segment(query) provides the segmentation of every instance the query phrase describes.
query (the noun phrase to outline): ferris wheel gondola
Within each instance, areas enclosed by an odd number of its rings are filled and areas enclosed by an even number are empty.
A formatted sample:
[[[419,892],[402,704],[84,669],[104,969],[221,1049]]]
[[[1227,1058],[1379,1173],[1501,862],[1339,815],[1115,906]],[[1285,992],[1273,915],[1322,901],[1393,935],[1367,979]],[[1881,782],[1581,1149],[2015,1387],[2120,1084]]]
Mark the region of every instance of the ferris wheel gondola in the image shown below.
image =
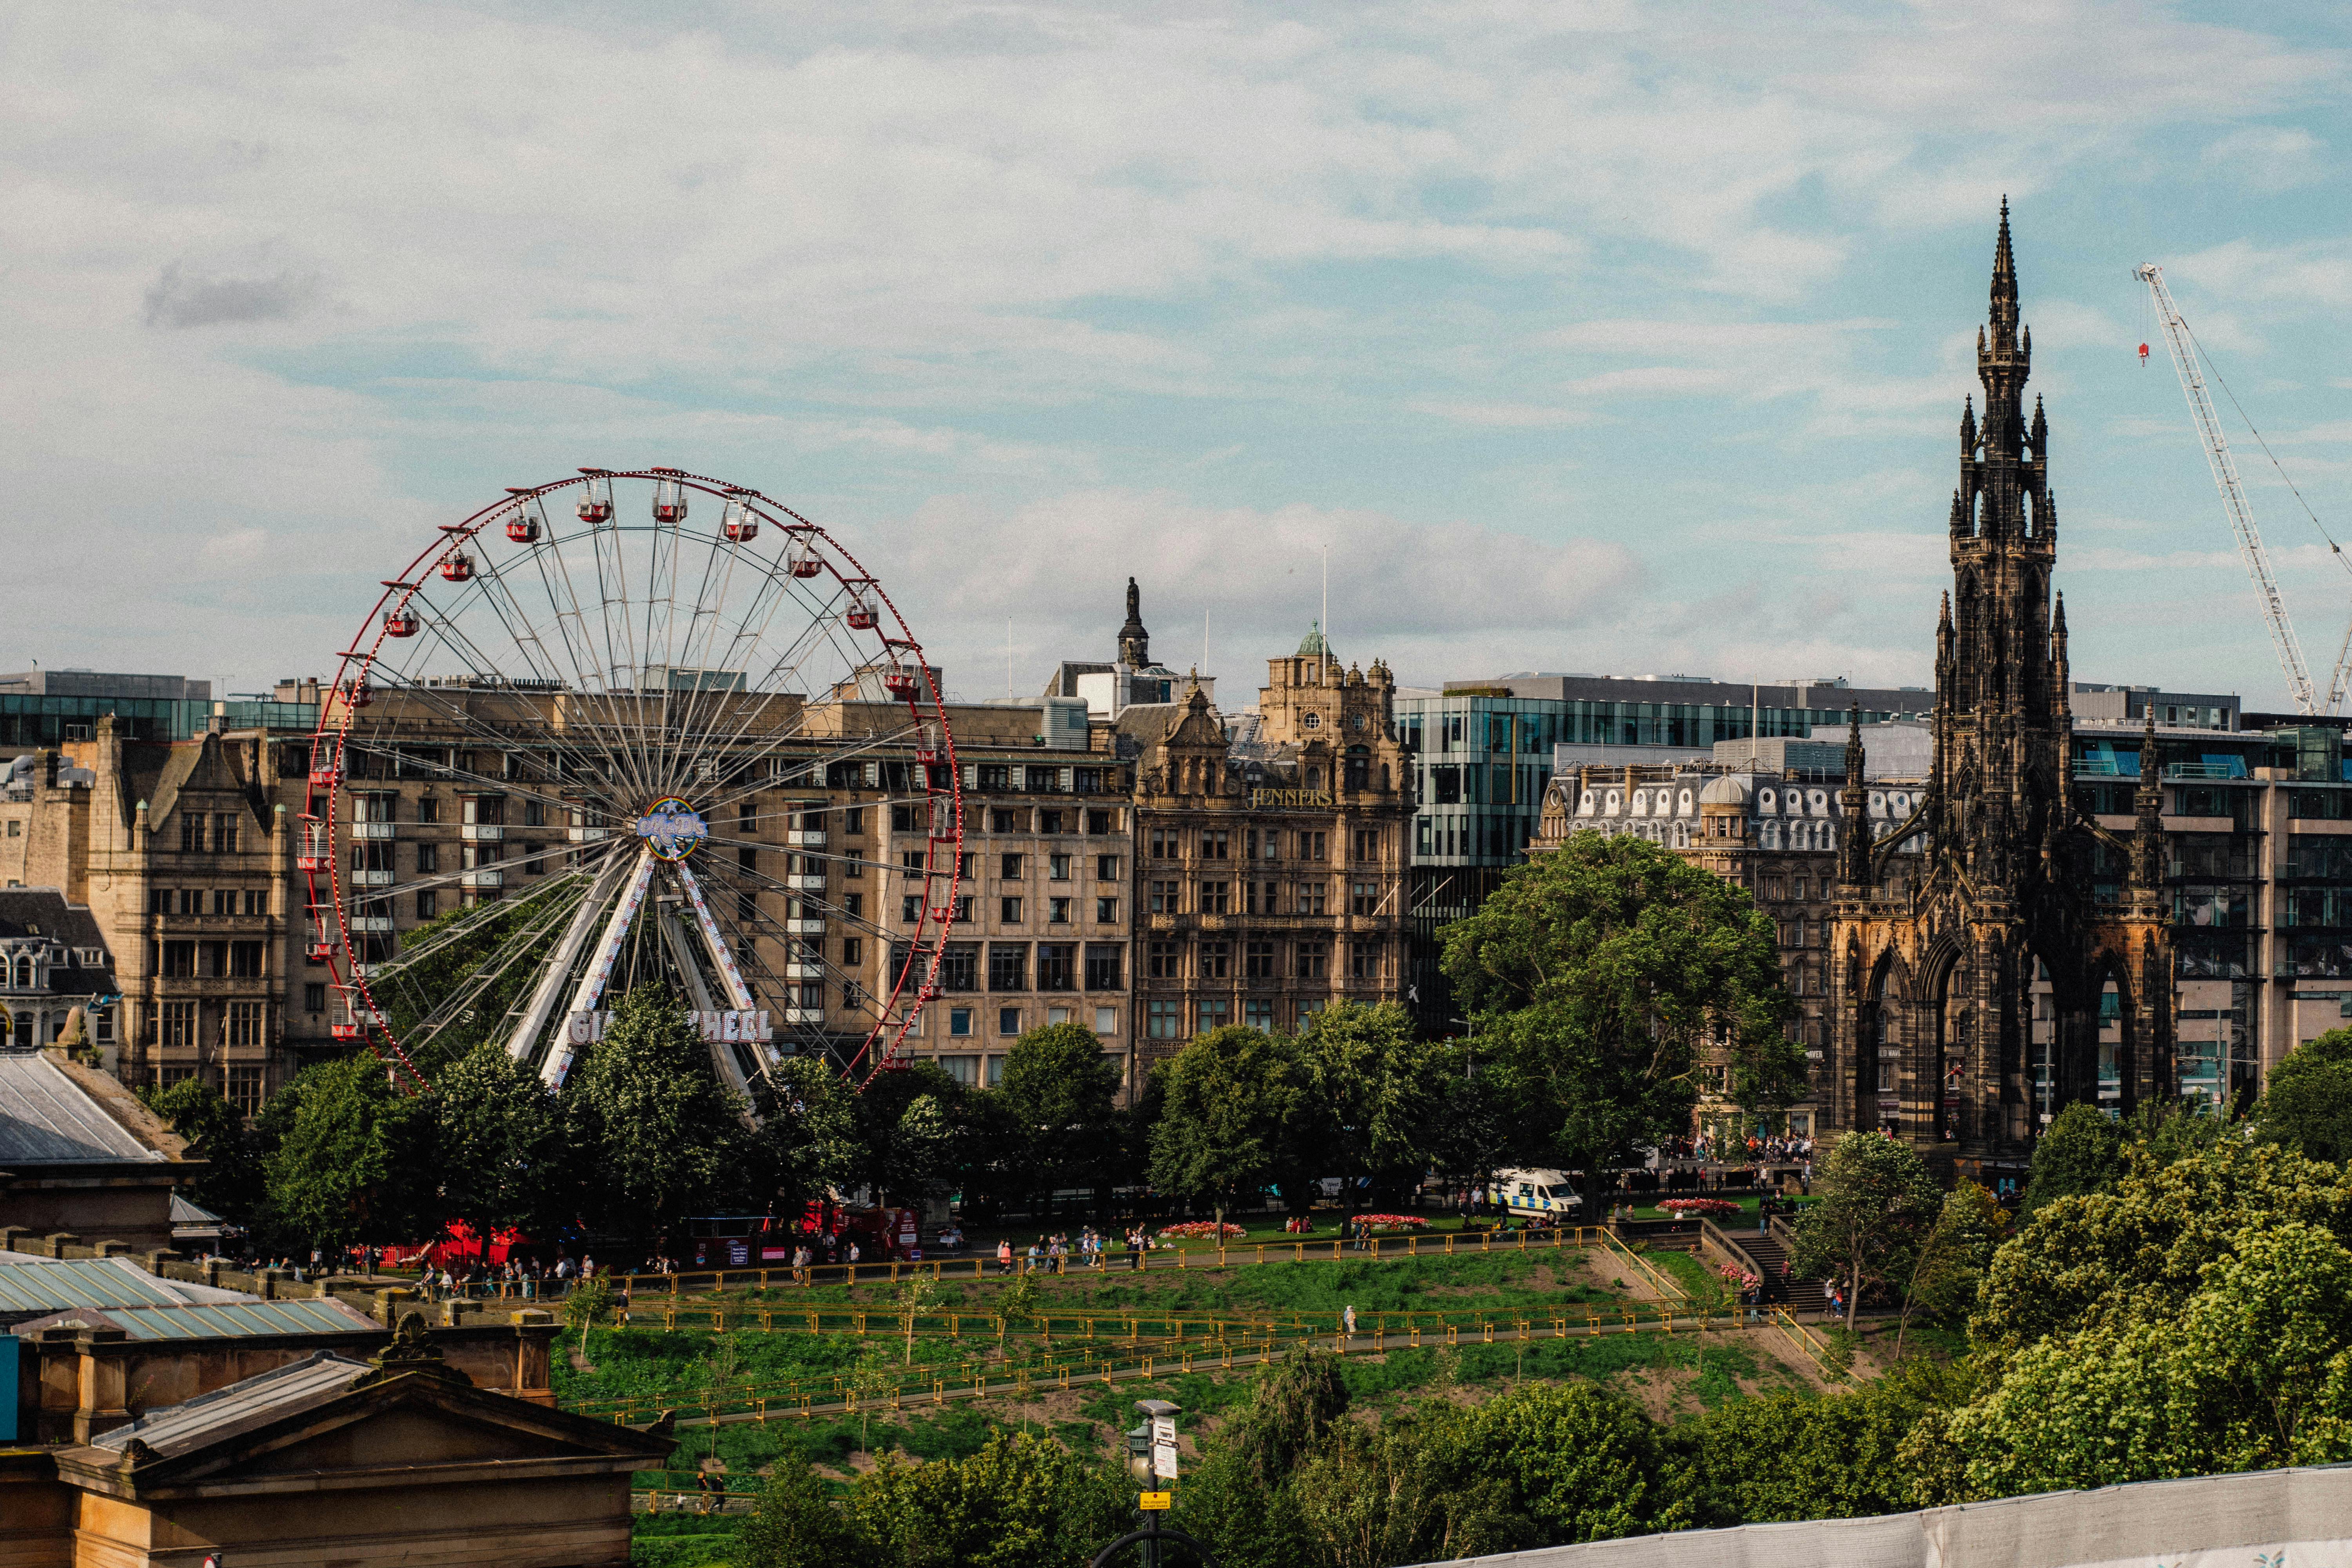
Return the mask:
[[[311,889],[308,957],[333,966],[337,1039],[370,1044],[412,1085],[455,1048],[493,1039],[555,1086],[602,1029],[608,1002],[621,986],[656,979],[696,1014],[721,1079],[749,1095],[785,1055],[822,1052],[860,1082],[893,1059],[935,988],[955,903],[962,813],[946,710],[919,644],[872,573],[820,526],[752,490],[672,468],[597,469],[509,494],[440,534],[384,584],[320,709],[296,855]],[[849,856],[826,842],[824,781],[887,755],[913,755],[887,803],[923,814],[931,845],[913,925],[885,930],[828,890]],[[897,721],[853,733],[835,721],[842,699],[880,684]],[[863,941],[898,958],[875,983],[845,956]]]

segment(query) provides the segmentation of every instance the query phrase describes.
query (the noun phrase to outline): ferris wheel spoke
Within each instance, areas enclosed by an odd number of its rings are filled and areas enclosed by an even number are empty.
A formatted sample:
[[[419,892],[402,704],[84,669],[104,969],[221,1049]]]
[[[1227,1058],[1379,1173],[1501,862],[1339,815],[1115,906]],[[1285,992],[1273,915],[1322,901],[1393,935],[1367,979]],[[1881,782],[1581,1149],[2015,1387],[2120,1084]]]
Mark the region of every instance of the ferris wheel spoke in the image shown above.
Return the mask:
[[[808,640],[812,630],[804,630],[803,637],[783,650],[775,662],[754,681],[746,670],[746,686],[757,694],[757,703],[749,705],[731,729],[723,730],[715,724],[687,763],[689,768],[699,766],[706,748],[730,752],[762,720],[779,697],[789,699],[793,693],[777,690],[777,674],[800,653],[799,645]],[[778,733],[772,743],[781,744],[799,730],[797,725]],[[804,702],[815,693],[799,693]]]
[[[496,749],[510,752],[515,749],[515,737],[470,711],[463,698],[453,698],[452,692],[467,692],[484,698],[530,703],[541,697],[551,702],[561,698],[560,692],[539,694],[492,686],[453,686],[434,684],[420,670],[414,673],[394,665],[393,671],[395,680],[381,689],[406,695],[434,707],[442,719],[457,724]],[[593,755],[568,743],[552,725],[544,728],[551,754],[567,755],[584,766],[593,761]]]
[[[500,732],[464,711],[462,705],[451,706],[437,700],[437,689],[403,686],[391,689],[400,696],[421,696],[464,732],[458,736],[420,728],[412,737],[399,734],[373,735],[366,741],[346,742],[345,756],[381,757],[396,764],[396,776],[427,776],[441,782],[478,786],[486,793],[517,795],[567,813],[573,804],[553,789],[531,787],[534,780],[491,776],[448,763],[430,762],[416,753],[430,750],[456,755],[467,738],[508,756],[524,749],[514,735]],[[369,782],[346,773],[346,788]]]
[[[794,787],[788,784],[780,784],[772,775],[763,778],[756,776],[759,763],[768,760],[779,748],[809,739],[803,732],[781,733],[755,751],[729,757],[727,767],[742,777],[743,781],[712,797],[704,808],[706,816],[721,811],[746,796],[765,789]],[[853,743],[828,751],[823,760],[828,763],[853,761],[905,742],[918,733],[917,728],[912,726],[898,731],[877,731]]]
[[[594,532],[593,523],[584,535],[572,535],[568,541],[551,538],[545,548],[532,551],[561,629],[574,668],[574,690],[580,694],[580,710],[593,735],[608,757],[623,754],[618,730],[599,721],[595,712],[598,698],[610,699],[611,689],[608,667],[598,658],[573,580],[564,544]],[[635,779],[639,794],[644,795],[646,780]],[[593,538],[588,540],[592,557],[596,545]],[[559,582],[562,597],[556,597]]]

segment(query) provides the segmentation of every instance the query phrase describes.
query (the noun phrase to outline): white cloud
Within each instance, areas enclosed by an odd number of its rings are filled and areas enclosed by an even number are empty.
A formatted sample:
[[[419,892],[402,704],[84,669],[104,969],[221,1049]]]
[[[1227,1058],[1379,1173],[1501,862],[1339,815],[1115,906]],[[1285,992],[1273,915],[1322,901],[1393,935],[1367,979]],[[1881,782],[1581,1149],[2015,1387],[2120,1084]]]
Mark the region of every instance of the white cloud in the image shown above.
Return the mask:
[[[2250,126],[2231,132],[2205,146],[2199,161],[2205,168],[2263,192],[2275,194],[2326,179],[2325,143],[2306,130],[2274,126]]]

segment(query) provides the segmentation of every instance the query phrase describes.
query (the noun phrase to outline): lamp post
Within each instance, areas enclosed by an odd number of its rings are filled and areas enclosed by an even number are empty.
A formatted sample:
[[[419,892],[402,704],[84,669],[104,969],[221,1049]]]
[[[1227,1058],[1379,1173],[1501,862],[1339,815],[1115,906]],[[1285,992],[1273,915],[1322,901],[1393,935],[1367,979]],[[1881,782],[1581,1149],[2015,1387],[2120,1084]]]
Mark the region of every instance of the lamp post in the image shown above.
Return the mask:
[[[1182,1544],[1210,1568],[1217,1568],[1216,1561],[1202,1543],[1183,1531],[1162,1529],[1160,1520],[1172,1505],[1171,1486],[1178,1475],[1178,1448],[1174,1417],[1181,1413],[1181,1405],[1156,1398],[1135,1402],[1146,1420],[1126,1433],[1129,1471],[1145,1489],[1139,1498],[1145,1525],[1117,1539],[1091,1558],[1090,1568],[1105,1568],[1129,1544],[1140,1545],[1143,1568],[1160,1568],[1162,1543]]]

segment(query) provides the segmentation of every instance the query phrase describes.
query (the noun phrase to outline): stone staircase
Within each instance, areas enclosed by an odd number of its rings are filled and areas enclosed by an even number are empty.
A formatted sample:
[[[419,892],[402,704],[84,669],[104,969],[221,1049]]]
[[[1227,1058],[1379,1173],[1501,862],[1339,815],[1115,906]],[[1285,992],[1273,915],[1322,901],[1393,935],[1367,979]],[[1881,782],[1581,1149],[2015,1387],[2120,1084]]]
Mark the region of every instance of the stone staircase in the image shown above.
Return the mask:
[[[1826,1298],[1821,1280],[1784,1278],[1781,1271],[1788,1259],[1788,1248],[1779,1236],[1771,1235],[1759,1236],[1745,1230],[1727,1233],[1755,1262],[1765,1279],[1765,1299],[1768,1303],[1781,1306],[1800,1316],[1817,1315],[1826,1310]]]

